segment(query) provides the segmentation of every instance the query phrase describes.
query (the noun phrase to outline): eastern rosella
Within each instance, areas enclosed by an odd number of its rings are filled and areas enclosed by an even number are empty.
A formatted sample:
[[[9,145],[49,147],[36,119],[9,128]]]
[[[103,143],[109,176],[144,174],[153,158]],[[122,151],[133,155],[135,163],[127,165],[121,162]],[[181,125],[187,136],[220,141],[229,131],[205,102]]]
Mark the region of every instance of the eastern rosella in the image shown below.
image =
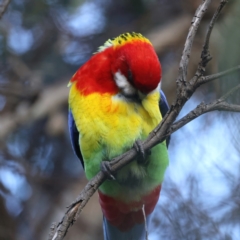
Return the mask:
[[[132,148],[137,140],[146,139],[149,133],[157,126],[168,109],[168,105],[164,93],[160,91],[161,71],[160,63],[152,45],[149,40],[140,34],[134,33],[126,33],[106,42],[74,75],[70,81],[71,87],[69,97],[69,126],[72,144],[75,152],[81,161],[88,179],[93,178],[100,170],[101,161],[108,161]],[[99,188],[99,200],[103,214],[104,236],[106,240],[139,240],[145,239],[145,226],[143,208],[148,220],[158,200],[165,171],[168,164],[168,157],[166,140],[152,148],[150,153],[145,155],[145,162],[140,156],[115,174],[115,180],[106,180]]]

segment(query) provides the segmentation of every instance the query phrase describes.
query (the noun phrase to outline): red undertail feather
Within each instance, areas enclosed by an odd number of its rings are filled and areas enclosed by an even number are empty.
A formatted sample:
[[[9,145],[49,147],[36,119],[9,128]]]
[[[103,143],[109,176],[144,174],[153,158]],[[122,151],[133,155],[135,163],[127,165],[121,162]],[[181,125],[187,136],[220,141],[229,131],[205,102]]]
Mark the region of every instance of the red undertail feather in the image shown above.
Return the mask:
[[[145,207],[145,212],[146,216],[151,214],[158,200],[161,188],[161,184],[150,193],[150,194],[143,196],[141,201],[138,201],[126,203],[118,200],[112,197],[107,196],[99,191],[99,201],[104,215],[109,222],[123,232],[130,230],[135,224],[140,224],[144,222],[144,217],[142,211],[142,207],[144,203]]]

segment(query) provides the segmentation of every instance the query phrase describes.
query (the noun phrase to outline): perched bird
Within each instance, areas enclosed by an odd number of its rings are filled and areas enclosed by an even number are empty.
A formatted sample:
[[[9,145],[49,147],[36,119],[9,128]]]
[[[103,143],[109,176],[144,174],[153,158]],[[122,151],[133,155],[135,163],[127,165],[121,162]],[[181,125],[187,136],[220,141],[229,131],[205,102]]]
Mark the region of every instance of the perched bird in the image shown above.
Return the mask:
[[[110,173],[113,179],[106,180],[99,188],[99,200],[103,214],[104,240],[145,240],[145,226],[158,200],[165,171],[169,162],[166,141],[155,146],[149,152],[143,153],[139,140],[146,139],[149,134],[160,122],[168,110],[168,105],[164,93],[160,91],[161,79],[161,66],[153,47],[149,40],[140,34],[132,32],[123,34],[107,42],[75,73],[70,81],[69,108],[69,126],[72,145],[83,166],[88,179],[92,178],[102,169],[108,170],[104,163],[125,152],[134,146],[139,150],[139,156],[132,162],[115,173]]]

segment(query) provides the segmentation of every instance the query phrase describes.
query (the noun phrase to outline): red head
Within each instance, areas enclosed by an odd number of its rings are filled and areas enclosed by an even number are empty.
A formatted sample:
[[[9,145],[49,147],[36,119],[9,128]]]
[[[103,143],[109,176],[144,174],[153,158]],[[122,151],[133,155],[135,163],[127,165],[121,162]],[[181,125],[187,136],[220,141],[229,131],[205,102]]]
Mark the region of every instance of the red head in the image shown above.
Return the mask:
[[[123,94],[126,97],[135,97],[140,95],[138,93],[147,94],[157,88],[160,82],[161,76],[161,67],[158,58],[150,41],[140,34],[134,33],[126,33],[117,37],[112,40],[108,40],[91,59],[82,66],[76,73],[71,80],[71,82],[77,81],[77,88],[84,94],[89,94],[94,92],[109,93],[115,94],[119,92]]]
[[[152,45],[149,40],[145,38],[139,34],[134,33],[130,34],[123,34],[116,38],[113,42],[113,49],[114,49],[112,65],[112,71],[115,75],[115,80],[117,84],[117,77],[124,76],[129,83],[137,90],[145,94],[147,94],[157,88],[161,78],[161,66],[157,56]]]

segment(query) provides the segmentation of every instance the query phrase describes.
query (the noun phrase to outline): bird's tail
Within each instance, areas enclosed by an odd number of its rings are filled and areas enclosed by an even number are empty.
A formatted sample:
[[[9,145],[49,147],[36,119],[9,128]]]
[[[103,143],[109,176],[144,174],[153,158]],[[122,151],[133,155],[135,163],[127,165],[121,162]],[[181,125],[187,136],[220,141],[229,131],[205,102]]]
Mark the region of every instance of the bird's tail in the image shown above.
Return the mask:
[[[146,218],[146,223],[144,222],[140,224],[135,224],[130,230],[126,231],[121,231],[110,223],[109,222],[103,215],[103,226],[104,236],[104,240],[145,240],[147,232],[145,224],[147,227],[150,220],[150,216],[149,214]]]

